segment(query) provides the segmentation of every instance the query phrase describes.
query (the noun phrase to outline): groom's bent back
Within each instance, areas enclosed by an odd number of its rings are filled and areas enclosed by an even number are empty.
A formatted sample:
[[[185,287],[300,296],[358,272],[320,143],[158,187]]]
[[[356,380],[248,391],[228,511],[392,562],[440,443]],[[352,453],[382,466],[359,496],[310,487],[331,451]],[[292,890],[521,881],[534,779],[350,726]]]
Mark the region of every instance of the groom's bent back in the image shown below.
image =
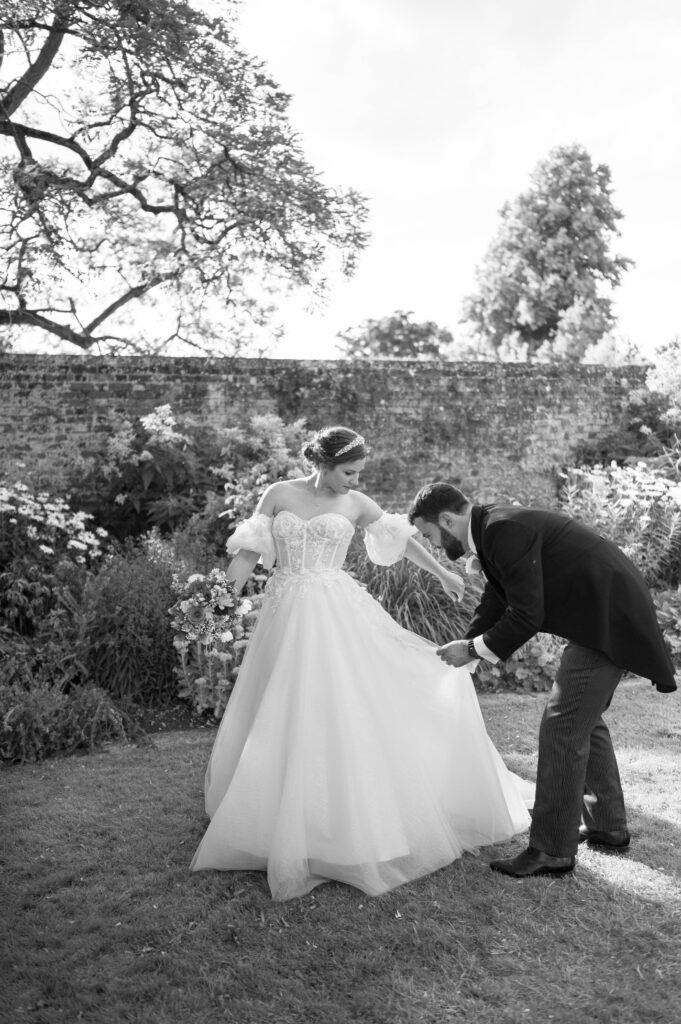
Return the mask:
[[[630,840],[616,759],[608,730],[602,717],[625,670],[651,680],[659,692],[675,691],[674,669],[645,580],[634,564],[616,545],[586,525],[562,513],[512,505],[474,505],[454,486],[437,482],[420,490],[408,516],[424,535],[454,558],[467,553],[478,557],[486,585],[463,640],[442,648],[443,659],[460,665],[464,644],[470,656],[504,660],[538,632],[548,632],[567,640],[540,728],[536,797],[528,851],[512,861],[495,862],[496,869],[523,876],[571,869],[580,838],[624,848]]]

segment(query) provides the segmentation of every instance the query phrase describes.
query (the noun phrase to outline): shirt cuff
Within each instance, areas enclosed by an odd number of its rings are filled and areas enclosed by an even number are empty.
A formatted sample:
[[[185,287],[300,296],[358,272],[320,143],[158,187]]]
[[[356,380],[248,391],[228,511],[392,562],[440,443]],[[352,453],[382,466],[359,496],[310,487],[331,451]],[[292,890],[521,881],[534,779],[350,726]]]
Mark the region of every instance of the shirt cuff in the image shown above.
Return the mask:
[[[494,664],[498,663],[500,659],[488,648],[484,642],[482,635],[481,635],[473,639],[473,644],[478,655],[488,661]]]

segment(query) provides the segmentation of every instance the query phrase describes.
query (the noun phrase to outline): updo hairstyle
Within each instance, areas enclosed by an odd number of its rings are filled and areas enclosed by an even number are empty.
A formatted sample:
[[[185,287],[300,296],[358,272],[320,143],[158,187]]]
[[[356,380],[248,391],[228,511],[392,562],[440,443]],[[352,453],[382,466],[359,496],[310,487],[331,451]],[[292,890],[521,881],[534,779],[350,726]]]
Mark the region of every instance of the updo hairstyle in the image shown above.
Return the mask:
[[[347,462],[356,461],[367,457],[369,449],[364,440],[358,433],[342,426],[334,426],[321,429],[302,447],[301,454],[308,462],[317,467],[323,466],[332,467]]]

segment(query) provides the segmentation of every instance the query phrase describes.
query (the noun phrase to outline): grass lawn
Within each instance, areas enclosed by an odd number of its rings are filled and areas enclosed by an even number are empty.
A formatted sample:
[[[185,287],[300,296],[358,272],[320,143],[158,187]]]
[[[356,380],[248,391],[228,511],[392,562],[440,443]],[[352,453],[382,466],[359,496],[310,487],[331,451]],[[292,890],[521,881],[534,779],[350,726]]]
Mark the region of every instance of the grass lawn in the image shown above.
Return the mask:
[[[113,745],[102,753],[4,769],[2,773],[2,947],[0,1018],[3,1022],[122,1024],[308,1024],[359,1022],[559,1024],[675,1024],[681,1017],[681,706],[678,695],[660,695],[641,679],[622,683],[609,714],[629,808],[633,844],[628,854],[615,856],[581,848],[577,870],[572,876],[518,881],[490,872],[488,861],[518,851],[524,838],[467,856],[442,871],[376,899],[334,882],[290,903],[272,903],[264,876],[258,873],[188,873],[188,865],[205,827],[202,799],[203,774],[214,733],[209,730],[163,733],[146,746]],[[491,736],[513,769],[532,779],[543,696],[483,694],[480,700]]]

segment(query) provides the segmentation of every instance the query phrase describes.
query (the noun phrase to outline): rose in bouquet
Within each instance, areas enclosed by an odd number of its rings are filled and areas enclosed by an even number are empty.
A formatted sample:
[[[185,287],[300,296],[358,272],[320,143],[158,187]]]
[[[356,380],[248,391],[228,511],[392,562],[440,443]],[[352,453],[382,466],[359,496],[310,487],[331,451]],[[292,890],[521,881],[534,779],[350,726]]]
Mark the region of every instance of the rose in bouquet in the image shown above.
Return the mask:
[[[178,598],[169,611],[175,634],[173,640],[180,664],[175,668],[179,681],[178,696],[189,700],[198,712],[212,710],[216,718],[221,718],[236,677],[242,651],[246,644],[253,604],[248,600],[240,598],[222,570],[214,569],[206,575],[195,573],[182,582],[177,575],[173,579],[173,588]]]

